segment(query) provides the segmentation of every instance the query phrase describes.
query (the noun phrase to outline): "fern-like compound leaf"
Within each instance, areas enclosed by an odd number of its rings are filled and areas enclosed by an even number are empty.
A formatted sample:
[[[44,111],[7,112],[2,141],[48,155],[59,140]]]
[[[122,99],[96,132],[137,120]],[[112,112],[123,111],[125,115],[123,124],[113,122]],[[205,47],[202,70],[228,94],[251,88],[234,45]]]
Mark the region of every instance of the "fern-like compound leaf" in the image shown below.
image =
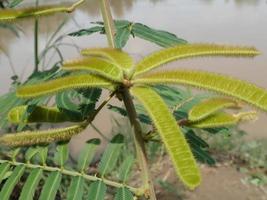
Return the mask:
[[[86,57],[80,59],[68,61],[64,62],[62,68],[66,70],[87,70],[91,73],[94,74],[98,74],[112,81],[117,81],[119,82],[123,80],[123,75],[122,70],[111,61],[93,57]]]
[[[238,102],[232,99],[219,97],[215,97],[203,101],[196,105],[189,111],[188,115],[188,119],[191,121],[198,121],[203,119],[209,116],[210,115],[215,113],[225,108],[239,107]]]
[[[1,190],[0,195],[1,199],[6,200],[10,199],[10,196],[14,188],[19,181],[24,172],[26,166],[20,165],[16,167],[12,173],[8,178],[8,179],[3,186]]]
[[[57,192],[60,186],[61,181],[62,177],[62,176],[61,172],[57,171],[53,172],[51,172],[48,177],[45,181],[45,183],[41,192],[41,194],[39,200],[42,200],[55,199],[56,195]]]
[[[17,96],[23,98],[32,98],[45,95],[49,95],[58,92],[71,89],[82,88],[104,87],[108,88],[112,87],[112,82],[108,81],[108,80],[95,75],[88,74],[84,75],[74,75],[66,77],[56,79],[46,82],[38,84],[32,85],[23,86],[17,89]]]
[[[134,64],[134,62],[131,56],[130,56],[126,53],[122,51],[117,49],[107,48],[88,48],[90,49],[85,49],[81,51],[81,53],[82,55],[91,56],[101,57],[113,62],[116,65],[125,70],[130,69]]]
[[[2,181],[3,180],[4,180],[6,174],[10,168],[10,164],[8,163],[4,163],[0,165],[0,185]]]
[[[59,166],[63,167],[64,165],[67,161],[69,157],[69,153],[68,142],[60,142],[57,144],[56,151],[56,152],[54,156],[54,160],[55,164],[59,165]]]
[[[161,50],[150,55],[146,57],[137,64],[135,70],[135,76],[149,71],[166,63],[180,59],[196,57],[211,56],[217,56],[248,57],[252,57],[258,55],[259,53],[255,48],[249,47],[240,47],[220,45],[210,44],[189,44],[187,45],[181,45]]]
[[[234,115],[227,113],[223,112],[219,112],[212,115],[199,121],[189,123],[188,125],[191,127],[198,128],[214,128],[218,127],[231,126],[235,125],[241,121],[254,120],[257,118],[257,113],[252,111],[253,112],[246,112]]]
[[[81,200],[83,199],[84,187],[84,182],[85,182],[83,177],[79,176],[75,176],[77,177],[73,177],[71,183],[70,187],[69,187],[67,196],[67,200]],[[89,194],[90,196],[90,193]]]
[[[38,185],[41,179],[43,174],[43,170],[37,168],[32,170],[27,179],[27,180],[24,185],[21,193],[20,196],[19,200],[32,200],[33,198]]]
[[[100,176],[104,176],[109,173],[115,168],[120,155],[123,144],[124,139],[123,135],[119,134],[115,136],[114,136],[111,141],[108,145],[101,159],[100,163],[98,167],[99,173],[102,175]]]
[[[127,155],[124,160],[122,164],[121,165],[119,172],[119,180],[125,183],[128,179],[132,168],[134,163],[135,159],[133,155]]]
[[[133,194],[132,194],[130,190],[125,187],[124,187],[117,189],[117,191],[115,196],[115,200],[133,200],[134,198]]]
[[[148,74],[140,78],[133,81],[136,85],[137,83],[148,84],[177,84],[193,86],[201,89],[205,89],[213,91],[239,99],[251,104],[267,112],[267,91],[264,89],[242,80],[235,79],[231,77],[214,73],[200,71],[178,70],[171,70],[173,71],[160,72]]]
[[[192,189],[196,187],[200,184],[201,179],[199,170],[193,155],[189,146],[183,134],[178,126],[176,121],[165,103],[157,93],[151,89],[147,87],[133,87],[131,90],[132,94],[144,105],[160,135],[163,142],[164,143],[168,153],[170,156],[177,173],[185,185]]]
[[[88,193],[89,195],[88,200],[104,200],[107,189],[107,186],[101,181],[97,181],[93,183],[92,182],[89,188],[89,192]]]
[[[87,141],[82,150],[79,156],[78,160],[77,169],[82,172],[87,168],[92,161],[96,152],[98,146],[100,145],[101,141],[98,139],[92,139],[88,141]]]
[[[73,136],[79,134],[85,128],[84,124],[81,124],[77,125],[65,128],[47,130],[43,131],[27,131],[19,133],[11,134],[5,134],[4,136],[0,137],[0,144],[11,147],[21,146],[40,145],[49,144],[53,142],[62,141],[66,141],[70,140]]]
[[[58,123],[70,121],[76,121],[78,120],[70,119],[65,113],[58,111],[60,110],[55,107],[39,106],[18,106],[11,109],[8,114],[8,118],[9,122],[14,124],[27,123],[36,123],[43,122],[54,123]]]

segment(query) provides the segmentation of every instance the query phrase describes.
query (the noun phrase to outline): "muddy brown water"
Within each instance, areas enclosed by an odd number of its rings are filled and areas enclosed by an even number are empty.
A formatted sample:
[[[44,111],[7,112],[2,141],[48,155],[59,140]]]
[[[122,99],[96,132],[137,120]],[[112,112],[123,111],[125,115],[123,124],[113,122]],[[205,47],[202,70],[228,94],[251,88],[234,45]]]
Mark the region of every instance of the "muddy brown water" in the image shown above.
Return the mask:
[[[267,89],[267,9],[267,4],[266,0],[111,0],[113,13],[116,19],[125,19],[136,22],[141,22],[155,28],[166,30],[174,33],[190,42],[194,42],[198,43],[202,42],[254,46],[262,52],[262,55],[252,59],[209,58],[201,59],[185,60],[173,63],[165,67],[178,68],[201,69],[226,74],[252,82],[262,87]],[[22,30],[20,37],[16,37],[8,31],[0,29],[0,46],[4,49],[10,60],[4,54],[0,54],[1,77],[0,94],[7,92],[10,82],[10,78],[13,74],[11,67],[13,67],[15,72],[21,79],[25,79],[33,69],[33,20],[21,20],[16,23]],[[101,20],[99,13],[98,4],[98,0],[88,0],[82,7],[73,13],[60,33],[65,34],[82,28],[91,26],[90,22]],[[40,19],[40,51],[45,45],[49,38],[60,24],[67,17],[64,13]],[[160,49],[157,46],[139,39],[131,39],[128,44],[125,50],[138,59],[155,50]],[[68,37],[62,42],[66,43],[74,43],[81,48],[100,46],[106,46],[106,37],[95,34],[89,37],[72,38]],[[249,137],[254,139],[266,137],[266,122],[267,118],[265,114],[261,114],[259,120],[243,127],[250,133]],[[111,126],[110,117],[110,112],[106,110],[96,119],[96,125],[104,132],[108,134]],[[81,144],[89,137],[93,137],[97,134],[89,128],[86,133],[74,139],[72,144],[75,154],[79,151]],[[67,46],[60,47],[65,59],[75,58],[79,54],[74,48]],[[52,63],[58,59],[52,51],[51,54],[47,57],[46,62],[41,64],[42,68],[46,69],[50,67]],[[32,2],[25,0],[25,4],[29,4]]]

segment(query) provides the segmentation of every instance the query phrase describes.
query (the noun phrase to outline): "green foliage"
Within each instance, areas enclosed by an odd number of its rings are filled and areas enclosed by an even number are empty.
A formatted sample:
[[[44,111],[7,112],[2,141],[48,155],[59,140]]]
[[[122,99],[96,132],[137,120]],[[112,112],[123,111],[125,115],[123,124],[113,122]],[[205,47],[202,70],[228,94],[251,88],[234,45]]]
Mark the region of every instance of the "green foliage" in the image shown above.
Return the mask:
[[[169,62],[181,59],[197,57],[212,56],[218,56],[247,57],[253,57],[260,54],[255,48],[247,47],[241,47],[221,45],[207,44],[189,44],[187,45],[180,45],[173,47],[164,49],[151,54],[151,55],[147,56],[136,64],[135,69],[135,76],[139,75],[161,66]]]
[[[120,50],[116,50],[109,48],[92,48],[90,49],[83,49],[81,52],[82,55],[87,56],[94,56],[109,60],[110,61],[116,65],[123,69],[128,69],[134,66],[134,61],[132,57],[131,57],[126,53]]]
[[[149,141],[162,142],[171,158],[177,173],[186,186],[192,189],[199,185],[201,177],[195,158],[211,165],[216,161],[210,157],[208,150],[209,146],[201,137],[196,134],[195,127],[213,133],[217,133],[226,126],[236,124],[242,120],[253,120],[256,112],[241,112],[233,114],[226,113],[224,109],[238,106],[237,101],[219,97],[211,98],[209,96],[194,95],[186,91],[157,84],[181,84],[211,90],[249,103],[267,112],[267,92],[263,89],[243,81],[212,73],[186,70],[174,70],[167,72],[147,73],[150,71],[174,60],[196,57],[211,56],[254,57],[260,53],[255,49],[250,47],[242,47],[208,44],[189,44],[185,41],[168,32],[154,29],[139,23],[135,23],[124,20],[115,21],[116,32],[113,36],[112,21],[107,12],[103,12],[104,23],[100,22],[94,27],[69,34],[73,36],[89,35],[96,32],[106,34],[110,43],[119,49],[102,48],[86,49],[82,50],[82,58],[65,62],[57,45],[51,43],[60,29],[59,27],[48,41],[47,48],[42,52],[39,60],[37,47],[35,51],[37,71],[39,62],[51,48],[55,49],[59,56],[62,70],[58,72],[58,68],[54,67],[48,72],[36,72],[23,84],[14,79],[14,89],[6,95],[0,98],[1,116],[0,126],[7,126],[7,118],[12,123],[18,124],[17,130],[32,129],[29,123],[48,122],[52,123],[69,121],[80,123],[70,127],[41,131],[20,131],[15,134],[6,134],[0,137],[0,143],[8,147],[31,146],[22,150],[18,148],[12,152],[11,160],[5,158],[0,161],[0,180],[4,181],[0,194],[3,199],[9,199],[16,185],[24,174],[26,179],[21,191],[20,199],[32,199],[38,189],[39,182],[44,183],[40,195],[40,200],[55,199],[66,175],[69,179],[68,190],[65,195],[67,199],[83,199],[88,195],[88,199],[104,200],[108,185],[115,188],[115,199],[134,199],[133,194],[137,196],[146,196],[149,189],[152,199],[151,188],[147,185],[151,182],[146,167],[146,157],[143,143]],[[124,137],[120,134],[116,135],[107,146],[94,175],[87,174],[87,169],[94,159],[94,155],[100,143],[99,139],[93,139],[87,142],[78,159],[77,165],[73,168],[68,166],[68,141],[87,127],[99,112],[115,94],[118,99],[124,101],[127,111],[120,107],[109,105],[110,109],[128,116],[135,131],[135,142],[136,152],[142,172],[144,185],[140,188],[136,188],[126,185],[130,172],[135,160],[133,156],[125,156],[123,162],[119,162],[124,143]],[[71,12],[85,0],[81,0],[69,6],[39,6],[33,8],[11,9],[0,11],[0,21],[14,20],[19,18],[34,17],[37,25],[39,16],[62,12]],[[131,35],[151,42],[163,47],[170,47],[151,54],[135,64],[133,58],[125,52],[118,50],[125,46]],[[96,105],[101,93],[101,88],[107,89],[112,92],[109,98],[96,109]],[[48,95],[56,95],[56,107],[52,108],[41,106],[47,99]],[[52,160],[48,152],[48,147],[35,145],[47,145],[54,142],[58,142]],[[152,129],[148,134],[143,134],[137,118]],[[121,169],[116,181],[108,180],[115,168]],[[20,4],[20,0],[13,0],[9,6]],[[141,104],[133,105],[132,98],[136,98]],[[17,99],[15,95],[20,98],[26,98],[31,100]],[[39,28],[35,25],[35,34]],[[38,44],[37,36],[34,44]],[[104,1],[100,4],[105,7]],[[133,96],[129,96],[129,90]],[[201,100],[208,98],[205,102]]]
[[[231,99],[223,98],[211,98],[200,103],[192,108],[189,113],[188,118],[191,121],[198,121],[203,119],[217,112],[226,108],[238,107],[238,102],[235,101]]]
[[[121,187],[123,188],[119,188],[116,193],[115,200],[132,200],[134,199],[133,194],[125,187]]]
[[[41,194],[39,199],[41,200],[52,199],[50,200],[55,199],[58,188],[59,190],[61,180],[62,178],[62,173],[61,175],[60,171],[53,171],[55,172],[51,172],[47,178],[42,190]]]
[[[106,185],[101,181],[96,181],[98,182],[95,182],[90,185],[89,192],[90,195],[88,199],[91,200],[104,200],[104,199],[107,189]]]
[[[69,121],[74,121],[68,117],[68,116],[61,112],[56,108],[55,107],[37,106],[17,106],[10,110],[8,114],[8,118],[9,122],[14,124],[27,123],[33,123],[38,122],[38,123],[42,122],[59,123]],[[78,120],[73,120],[76,121]]]
[[[98,146],[100,145],[101,141],[98,139],[94,139],[87,141],[85,145],[80,154],[78,161],[77,169],[82,172],[85,171],[87,166],[92,162],[94,155],[96,152]]]
[[[100,139],[92,139],[88,141],[80,154],[76,169],[70,168],[68,164],[69,156],[68,142],[60,143],[56,144],[56,152],[47,157],[48,147],[50,146],[32,147],[25,151],[20,151],[12,161],[8,160],[0,160],[0,180],[5,180],[4,184],[0,193],[3,200],[9,198],[14,190],[16,185],[19,181],[23,183],[21,194],[19,195],[19,199],[33,199],[38,190],[41,200],[48,199],[56,199],[56,195],[60,191],[61,185],[65,178],[63,177],[68,176],[71,180],[68,186],[67,199],[83,199],[88,195],[88,199],[104,199],[106,191],[108,187],[115,187],[120,194],[129,196],[133,196],[132,192],[138,194],[139,189],[127,186],[127,179],[129,176],[129,171],[132,167],[134,158],[132,156],[125,166],[125,162],[121,167],[118,164],[118,160],[122,154],[122,146],[126,144],[123,141],[123,136],[119,134],[115,136],[110,142],[108,149],[110,152],[106,151],[102,157],[98,171],[99,177],[96,175],[90,175],[86,169],[88,168],[96,153],[96,149],[100,143]],[[120,167],[116,170],[120,175],[121,179],[121,183],[105,179],[103,176],[115,169],[111,166],[118,166]],[[42,181],[44,184],[40,192],[38,186]],[[124,169],[121,175],[119,169]],[[34,159],[37,155],[40,159]],[[10,172],[10,176],[5,175]],[[25,180],[20,177],[24,176]]]
[[[167,32],[168,31],[159,30],[152,28],[140,23],[136,23],[125,20],[114,20],[116,31],[115,40],[116,48],[122,48],[125,46],[131,35],[134,37],[137,37],[156,44],[162,47],[168,47],[186,43],[188,42],[183,39],[179,38],[174,34]],[[69,34],[70,36],[74,36],[75,37],[80,36],[91,35],[91,34],[99,32],[101,34],[105,34],[104,23],[102,22],[96,22],[97,26],[92,27],[87,29],[82,29],[78,31]]]
[[[19,181],[24,172],[25,168],[26,167],[22,165],[18,165],[20,166],[15,167],[14,171],[12,173],[8,178],[8,179],[5,183],[0,192],[0,195],[2,199],[9,199],[13,189],[15,186]]]
[[[52,94],[66,90],[72,89],[83,88],[101,87],[105,87],[107,88],[111,87],[112,82],[98,76],[90,74],[86,74],[82,75],[73,75],[49,81],[44,84],[44,83],[37,84],[33,85],[30,85],[18,88],[17,92],[17,96],[19,97],[26,98],[32,98],[45,95]]]
[[[56,96],[56,103],[59,110],[67,115],[68,117],[74,121],[79,121],[84,120],[90,116],[95,112],[96,103],[97,103],[100,97],[101,93],[101,89],[97,88],[91,88],[89,89],[84,89],[74,90],[63,92],[58,93]]]
[[[87,59],[86,57],[81,59],[70,61],[64,62],[62,68],[66,70],[87,70],[94,74],[98,74],[103,76],[106,78],[111,80],[112,81],[121,81],[123,76],[120,69],[114,64],[103,59],[88,57]]]
[[[41,178],[42,178],[42,174],[43,170],[41,169],[33,169],[31,173],[29,175],[21,193],[20,196],[19,200],[29,200],[33,199],[35,191],[38,185]]]
[[[177,123],[171,114],[168,108],[160,97],[152,90],[148,88],[134,87],[131,91],[138,99],[143,104],[153,121],[170,156],[175,168],[177,173],[185,185],[192,189],[193,189],[200,184],[200,173],[195,161],[194,157],[187,142],[186,141],[180,129],[177,125]]]
[[[105,151],[101,159],[100,163],[98,167],[100,173],[103,177],[111,172],[112,172],[116,165],[114,164],[116,164],[119,157],[118,156],[123,145],[123,142],[124,138],[122,135],[118,134],[112,139],[110,143],[105,150]]]
[[[54,14],[60,12],[71,12],[80,4],[85,0],[81,0],[71,5],[65,6],[67,5],[50,5],[34,7],[30,7],[17,9],[5,9],[0,11],[0,21],[7,21],[14,20],[22,18],[33,17],[39,17],[41,16]],[[11,7],[15,6],[18,3],[14,2],[13,5],[11,3]]]
[[[159,72],[148,74],[140,78],[133,81],[136,84],[162,84],[166,83],[171,84],[183,84],[199,88],[206,89],[237,98],[253,105],[266,111],[267,109],[267,92],[262,88],[256,86],[245,81],[238,80],[230,77],[213,73],[200,71],[184,70],[175,70],[171,71]]]
[[[58,141],[66,141],[70,140],[73,136],[79,134],[85,128],[85,124],[78,124],[80,125],[75,125],[70,127],[64,128],[47,130],[43,131],[27,131],[19,133],[11,134],[7,134],[3,136],[0,137],[0,144],[11,147],[22,146],[27,146],[39,144],[47,144]]]
[[[200,128],[204,129],[205,128],[212,128],[228,126],[233,126],[240,122],[240,121],[247,120],[251,121],[256,118],[256,113],[252,111],[253,112],[247,112],[236,114],[233,115],[225,112],[219,112],[209,116],[208,117],[196,122],[190,122],[190,120],[188,125],[192,127]]]

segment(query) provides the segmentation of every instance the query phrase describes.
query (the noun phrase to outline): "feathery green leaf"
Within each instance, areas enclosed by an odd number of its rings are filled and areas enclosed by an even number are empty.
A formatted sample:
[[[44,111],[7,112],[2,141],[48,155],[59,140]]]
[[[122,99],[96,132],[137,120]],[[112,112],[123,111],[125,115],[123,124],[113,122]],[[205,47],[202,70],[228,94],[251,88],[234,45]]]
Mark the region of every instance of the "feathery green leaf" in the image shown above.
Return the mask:
[[[25,183],[21,192],[19,200],[32,200],[34,196],[36,190],[40,180],[41,180],[43,172],[43,170],[41,169],[35,168],[37,169],[33,169],[28,177],[26,182]]]
[[[158,30],[152,28],[140,23],[133,23],[132,28],[132,33],[133,35],[145,40],[149,41],[158,45],[162,47],[168,47],[181,44],[185,44],[188,42],[184,40],[180,38],[179,38],[174,34],[170,33],[166,31]]]
[[[11,175],[5,183],[2,188],[0,194],[1,199],[6,200],[10,199],[10,196],[14,188],[19,181],[24,172],[25,168],[26,167],[22,165],[18,165],[14,170]]]
[[[54,160],[55,164],[59,165],[59,166],[63,167],[66,162],[67,162],[69,155],[69,153],[68,142],[60,142],[57,144],[56,151],[56,152],[54,156]]]
[[[4,134],[6,135],[0,137],[0,144],[7,146],[13,147],[18,146],[24,146],[35,145],[40,144],[38,145],[48,144],[59,141],[66,141],[70,140],[73,136],[79,134],[85,128],[84,124],[80,124],[78,125],[77,125],[65,128],[54,129],[42,131],[27,131],[19,133],[11,134]]]
[[[88,49],[83,49],[81,52],[82,55],[88,56],[92,56],[101,57],[103,58],[111,61],[116,65],[123,69],[127,69],[131,68],[134,64],[134,62],[131,56],[130,56],[126,53],[122,51],[117,49],[107,48],[90,48]]]
[[[104,199],[107,189],[106,185],[101,181],[97,181],[93,183],[92,182],[89,188],[88,194],[89,192],[89,196],[88,200],[104,200]]]
[[[115,200],[133,200],[134,198],[132,193],[125,187],[117,189],[115,197]]]
[[[8,172],[8,171],[10,168],[10,164],[8,163],[4,163],[0,165],[0,185],[5,176],[6,172]]]
[[[82,172],[82,171],[86,170],[86,169],[92,161],[96,152],[97,148],[100,144],[101,143],[100,139],[90,139],[92,140],[88,140],[84,146],[79,156],[77,167],[78,170]]]
[[[212,115],[199,121],[191,122],[188,123],[188,126],[196,128],[213,128],[227,126],[231,126],[235,125],[241,121],[254,120],[256,119],[257,115],[257,113],[252,111],[253,112],[246,112],[233,115],[228,113],[223,112],[219,112]]]
[[[175,120],[167,106],[156,92],[151,89],[147,87],[134,87],[130,90],[136,98],[144,105],[160,135],[162,140],[173,163],[177,173],[185,185],[192,189],[199,185],[201,180],[200,173],[197,165],[188,143],[187,142],[183,134],[177,124],[176,120]]]
[[[247,57],[254,57],[260,53],[255,48],[249,47],[239,47],[222,45],[208,44],[188,44],[186,45],[181,45],[161,50],[151,54],[151,55],[145,57],[144,59],[137,63],[135,70],[136,70],[134,76],[136,76],[149,71],[166,63],[180,59],[196,57],[211,56],[218,56]]]
[[[66,5],[49,5],[34,7],[23,8],[15,9],[5,9],[0,11],[0,21],[13,20],[22,18],[33,17],[37,17],[54,14],[60,12],[67,12],[67,13],[71,12],[78,6],[84,2],[84,0],[79,0],[79,1],[72,3],[74,4]]]
[[[123,144],[124,139],[123,135],[119,134],[115,136],[114,136],[111,141],[108,145],[101,159],[100,163],[98,167],[99,173],[102,175],[100,176],[104,176],[109,173],[115,168],[120,155]]]
[[[105,79],[95,75],[87,74],[89,75],[74,75],[66,77],[56,79],[46,82],[38,84],[24,86],[17,89],[17,95],[18,97],[27,98],[32,98],[40,96],[47,95],[66,90],[78,88],[85,88],[100,87],[104,87],[108,88],[112,86],[112,82],[109,81]]]
[[[50,200],[55,199],[56,195],[57,192],[60,186],[62,175],[59,171],[54,171],[56,172],[51,172],[48,177],[45,181],[45,183],[42,189],[42,191],[39,200]]]
[[[83,196],[84,188],[84,182],[85,182],[83,177],[79,176],[75,176],[77,177],[73,177],[71,183],[70,187],[69,187],[67,196],[67,200],[82,200]]]
[[[135,160],[134,156],[130,154],[129,156],[128,154],[126,158],[125,156],[123,163],[121,165],[119,172],[119,180],[125,183],[128,179],[130,174],[131,168],[132,168],[135,161]]]
[[[131,31],[130,26],[126,26],[122,28],[117,28],[115,38],[115,42],[116,48],[120,49],[124,47],[128,41],[130,37],[131,33]]]
[[[26,152],[25,155],[25,159],[27,162],[27,163],[31,162],[31,161],[34,157],[37,153],[38,154],[39,149],[37,148],[35,147],[37,146],[31,146],[33,147],[29,147]]]
[[[173,71],[160,72],[148,74],[144,76],[133,81],[133,83],[138,84],[142,83],[143,84],[167,84],[165,83],[174,84],[182,84],[191,86],[196,87],[202,89],[206,89],[224,94],[225,95],[231,96],[249,103],[263,110],[267,111],[267,91],[264,89],[256,86],[248,82],[232,78],[227,76],[214,73],[200,71],[184,70],[171,70]]]
[[[191,121],[198,121],[203,119],[209,116],[210,115],[215,113],[225,108],[239,107],[238,102],[232,99],[219,97],[215,97],[203,101],[200,103],[196,105],[189,111],[188,118]]]
[[[74,121],[71,119],[65,114],[61,112],[56,108],[55,107],[37,106],[33,105],[35,106],[18,106],[11,109],[8,114],[8,118],[9,122],[15,124],[26,123],[47,122],[54,123],[58,123],[70,121]],[[29,109],[32,109],[28,116],[24,118]]]
[[[86,57],[78,59],[77,59],[64,62],[62,68],[66,70],[88,70],[90,73],[105,77],[106,78],[112,81],[117,81],[119,82],[123,80],[123,75],[122,71],[119,67],[108,60],[106,60],[101,58],[91,57]]]

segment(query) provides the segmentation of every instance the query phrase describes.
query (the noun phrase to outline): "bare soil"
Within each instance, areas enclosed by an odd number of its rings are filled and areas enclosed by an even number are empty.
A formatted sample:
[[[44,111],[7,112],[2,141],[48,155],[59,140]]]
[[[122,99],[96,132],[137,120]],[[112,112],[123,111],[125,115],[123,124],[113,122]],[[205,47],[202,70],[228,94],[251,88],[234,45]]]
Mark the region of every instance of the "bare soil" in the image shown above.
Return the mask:
[[[264,186],[258,187],[243,181],[247,176],[237,170],[233,165],[225,163],[226,164],[220,164],[215,167],[209,167],[205,165],[201,165],[202,179],[202,183],[197,189],[193,191],[189,191],[184,188],[177,178],[168,158],[164,158],[161,162],[161,169],[157,169],[160,165],[153,167],[154,179],[161,179],[165,180],[173,186],[178,191],[172,192],[162,188],[158,183],[156,186],[157,196],[159,200],[267,200],[267,186],[263,187]],[[178,195],[174,193],[180,193]]]

